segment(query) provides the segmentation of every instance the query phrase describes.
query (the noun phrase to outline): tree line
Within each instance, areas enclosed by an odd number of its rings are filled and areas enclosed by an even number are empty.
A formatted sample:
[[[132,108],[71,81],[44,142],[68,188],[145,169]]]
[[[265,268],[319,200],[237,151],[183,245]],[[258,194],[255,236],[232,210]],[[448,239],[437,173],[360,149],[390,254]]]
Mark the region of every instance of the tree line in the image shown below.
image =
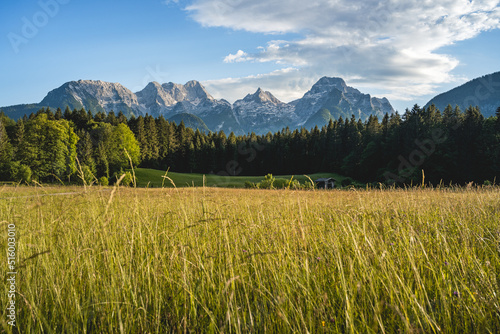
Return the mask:
[[[336,172],[360,181],[405,184],[421,182],[423,169],[426,181],[434,183],[493,182],[500,173],[500,108],[494,117],[484,118],[477,107],[470,107],[463,111],[450,105],[442,111],[432,105],[425,109],[416,105],[402,113],[387,114],[380,120],[374,115],[364,122],[355,118],[331,120],[327,125],[309,130],[304,128],[292,130],[286,128],[279,132],[260,135],[253,133],[237,136],[233,133],[226,135],[223,131],[204,133],[167,120],[163,117],[141,116],[127,119],[123,113],[93,113],[84,109],[78,110],[53,111],[48,108],[15,121],[0,113],[0,180],[54,182],[78,182],[82,180],[110,179],[121,173],[132,165],[171,171],[227,175],[306,174],[318,172]]]

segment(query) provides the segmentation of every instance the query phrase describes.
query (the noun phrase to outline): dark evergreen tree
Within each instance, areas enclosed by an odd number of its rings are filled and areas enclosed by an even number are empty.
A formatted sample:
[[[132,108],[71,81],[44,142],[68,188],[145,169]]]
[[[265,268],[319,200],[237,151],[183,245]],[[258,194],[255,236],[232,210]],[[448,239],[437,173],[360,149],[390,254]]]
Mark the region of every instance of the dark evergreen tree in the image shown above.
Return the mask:
[[[141,138],[145,141],[145,146],[146,153],[142,153],[142,161],[144,162],[144,166],[147,166],[153,168],[158,168],[159,152],[159,146],[158,133],[155,120],[152,116],[147,115],[144,119],[144,138],[138,136],[137,138],[141,144]],[[143,149],[141,146],[141,150]]]
[[[118,119],[116,117],[115,113],[112,111],[110,111],[107,115],[105,119],[105,122],[110,124],[114,126],[118,125]]]
[[[156,125],[158,140],[158,162],[159,168],[166,171],[169,167],[173,168],[173,156],[177,148],[175,137],[175,129],[172,129],[172,125],[161,116],[156,119]]]
[[[123,113],[122,111],[119,111],[117,118],[117,121],[118,123],[127,124],[127,118]]]
[[[94,121],[97,122],[103,122],[105,121],[107,116],[105,112],[100,111],[99,112],[98,111],[94,117]]]
[[[72,115],[71,117],[73,122],[78,129],[84,129],[86,128],[89,121],[90,120],[89,115],[86,110],[83,108],[79,110],[73,110]]]
[[[25,122],[23,119],[19,119],[16,123],[15,133],[13,143],[15,147],[15,152],[17,153],[18,148],[21,146],[24,139],[25,133]]]
[[[72,120],[72,112],[69,107],[70,106],[66,106],[63,116],[64,119],[69,121]]]
[[[141,160],[146,162],[147,164],[150,160],[149,157],[151,156],[151,152],[150,152],[148,143],[146,135],[145,125],[143,116],[139,116],[136,120],[134,126],[135,127],[131,130],[135,133],[135,137],[139,143],[140,148],[141,152]]]
[[[56,121],[57,120],[63,119],[63,115],[61,109],[59,108],[58,107],[54,116]]]
[[[4,125],[5,117],[0,116],[0,180],[8,180],[10,177],[10,163],[12,159],[12,148],[6,129]]]

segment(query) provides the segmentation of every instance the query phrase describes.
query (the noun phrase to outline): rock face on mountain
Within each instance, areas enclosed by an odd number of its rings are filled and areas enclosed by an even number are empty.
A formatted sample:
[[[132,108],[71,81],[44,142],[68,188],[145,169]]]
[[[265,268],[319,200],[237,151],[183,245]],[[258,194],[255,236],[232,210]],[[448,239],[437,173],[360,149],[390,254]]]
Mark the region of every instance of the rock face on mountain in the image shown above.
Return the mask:
[[[474,79],[466,83],[447,92],[438,95],[429,101],[425,107],[429,107],[433,103],[439,110],[443,111],[449,104],[453,107],[459,106],[462,111],[464,111],[470,106],[478,106],[482,114],[486,117],[495,115],[496,110],[500,107],[500,72],[496,72],[479,78]]]
[[[227,133],[244,134],[251,132],[258,134],[278,131],[286,127],[293,129],[303,126],[312,127],[316,125],[322,126],[331,118],[336,119],[340,117],[349,118],[353,115],[364,120],[373,115],[381,117],[386,113],[395,112],[388,100],[375,98],[346,85],[343,79],[323,77],[300,99],[289,103],[281,102],[269,92],[261,89],[232,104],[223,99],[219,100],[212,97],[199,81],[190,81],[183,85],[170,82],[162,84],[152,81],[142,90],[135,94],[118,83],[84,80],[68,82],[50,92],[39,104],[21,105],[2,108],[10,117],[17,118],[41,107],[79,109],[84,108],[93,112],[123,111],[126,116],[149,114],[156,117],[161,115],[175,121],[186,120],[203,130],[218,131],[222,130]]]
[[[165,113],[167,111],[166,107],[174,105],[176,101],[170,94],[166,93],[162,86],[156,82],[150,82],[143,90],[136,93],[137,98],[140,105],[145,110],[149,110],[151,115],[157,115]]]
[[[244,99],[236,101],[233,106],[235,114],[239,122],[245,133],[252,132],[259,133],[276,132],[288,126],[297,124],[298,118],[294,111],[293,106],[280,101],[269,92],[260,88],[253,94],[248,94]]]
[[[367,119],[371,114],[382,118],[386,112],[390,114],[395,111],[389,102],[386,98],[380,99],[372,97],[368,94],[363,94],[357,89],[347,86],[344,80],[340,78],[333,78],[323,77],[300,99],[290,103],[295,106],[295,112],[300,120],[300,124],[304,124],[319,111],[323,109],[329,110],[335,120],[340,116],[349,118],[354,114],[356,118]]]
[[[84,108],[93,112],[108,112],[112,110],[117,113],[121,111],[127,116],[143,113],[138,103],[137,96],[119,83],[111,83],[102,81],[82,80],[77,81],[72,81],[64,84],[60,87],[49,92],[45,98],[40,103],[41,106],[59,107],[63,110],[67,105],[71,110]]]
[[[163,115],[175,120],[179,118],[172,118],[173,115],[182,114],[191,114],[201,118],[209,129],[213,131],[218,131],[222,130],[239,134],[243,133],[241,128],[233,113],[231,104],[225,100],[217,100],[211,96],[201,84],[197,81],[190,81],[183,85],[170,82],[162,85],[156,82],[151,82],[141,91],[136,93],[141,109],[156,117],[156,116]]]
[[[216,102],[216,101],[205,89],[198,81],[190,81],[184,85],[176,84],[171,82],[161,85],[156,82],[149,83],[143,90],[136,93],[139,104],[152,115],[168,114],[172,112],[178,103],[184,103],[184,109],[195,109],[200,103],[208,101]]]

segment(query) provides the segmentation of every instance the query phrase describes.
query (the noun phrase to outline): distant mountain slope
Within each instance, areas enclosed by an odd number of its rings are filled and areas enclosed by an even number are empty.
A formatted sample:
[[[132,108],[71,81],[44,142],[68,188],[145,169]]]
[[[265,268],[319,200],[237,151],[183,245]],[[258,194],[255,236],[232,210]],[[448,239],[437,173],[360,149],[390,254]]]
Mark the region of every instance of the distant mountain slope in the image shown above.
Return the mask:
[[[44,108],[49,107],[39,104],[35,103],[33,104],[23,104],[11,106],[4,107],[0,108],[0,110],[4,112],[9,118],[16,120],[23,117],[24,115],[28,115],[28,117],[31,113],[35,113],[43,107]],[[55,108],[54,111],[56,110]]]
[[[327,109],[323,108],[309,118],[303,126],[304,128],[308,129],[308,130],[317,126],[320,128],[325,125],[328,124],[331,119],[335,119],[332,115],[332,113]]]
[[[479,78],[474,79],[466,83],[447,92],[438,95],[430,100],[426,105],[427,107],[433,104],[440,110],[443,111],[449,103],[453,107],[458,105],[462,111],[466,110],[470,105],[479,107],[482,114],[486,117],[495,115],[495,112],[500,105],[500,72],[496,72]]]
[[[233,132],[237,135],[242,135],[246,133],[241,126],[239,121],[236,116],[232,106],[227,100],[216,100],[212,101],[206,100],[198,105],[199,110],[197,114],[206,124],[211,131],[223,131],[228,134]]]
[[[170,82],[162,84],[152,81],[141,91],[134,93],[118,83],[111,83],[102,81],[82,80],[68,82],[53,90],[39,103],[6,107],[2,108],[9,117],[16,119],[34,112],[43,107],[54,109],[61,108],[79,109],[84,108],[93,112],[122,112],[127,116],[139,116],[147,113],[155,117],[161,115],[169,119],[184,119],[187,126],[216,131],[233,132],[238,135],[253,132],[260,134],[278,131],[286,127],[293,129],[305,126],[309,128],[315,125],[323,126],[326,119],[350,118],[352,115],[363,120],[374,114],[380,118],[386,113],[394,113],[393,109],[387,98],[380,99],[373,97],[347,85],[343,79],[323,77],[300,99],[289,103],[281,102],[269,92],[261,89],[232,104],[223,99],[217,100],[211,96],[200,82],[192,80],[183,85]]]
[[[180,113],[182,114],[178,114],[171,116],[173,117],[168,118],[168,120],[174,122],[178,125],[183,121],[185,126],[194,129],[198,129],[203,132],[208,133],[210,130],[202,119],[194,115],[186,113]]]

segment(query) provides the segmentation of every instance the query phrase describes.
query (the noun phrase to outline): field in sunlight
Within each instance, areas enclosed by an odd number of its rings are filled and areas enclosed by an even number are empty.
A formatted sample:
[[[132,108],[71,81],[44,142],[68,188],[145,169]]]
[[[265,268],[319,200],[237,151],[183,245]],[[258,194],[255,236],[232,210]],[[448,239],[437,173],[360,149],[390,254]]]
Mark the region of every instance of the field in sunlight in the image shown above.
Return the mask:
[[[500,333],[500,197],[498,188],[449,189],[294,191],[198,188],[152,189],[81,187],[0,187],[1,255],[2,272],[7,272],[8,226],[15,225],[16,241],[15,286],[16,326],[20,333],[81,333],[252,332],[369,333],[374,332],[401,333]],[[2,332],[11,332],[7,310],[3,306],[0,321]],[[8,305],[9,284],[2,284],[1,305]]]

